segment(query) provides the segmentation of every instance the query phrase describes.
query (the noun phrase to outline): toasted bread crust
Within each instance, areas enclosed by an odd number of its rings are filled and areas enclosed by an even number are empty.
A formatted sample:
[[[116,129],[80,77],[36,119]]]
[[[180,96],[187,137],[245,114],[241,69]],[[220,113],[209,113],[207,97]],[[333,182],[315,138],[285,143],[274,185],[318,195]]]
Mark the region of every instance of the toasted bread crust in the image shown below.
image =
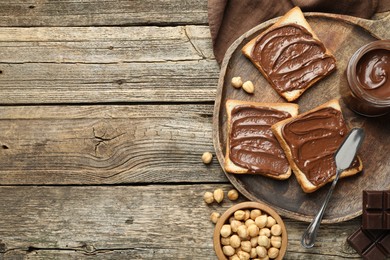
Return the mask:
[[[230,145],[231,123],[230,125],[231,119],[231,112],[235,106],[240,105],[252,105],[258,107],[266,107],[271,108],[290,113],[291,116],[296,116],[298,113],[298,105],[289,103],[262,103],[246,101],[234,100],[227,100],[226,104],[228,132],[227,133],[226,150],[224,167],[226,171],[235,174],[248,174],[248,169],[239,166],[235,164],[230,159],[230,148],[229,143]],[[284,174],[276,176],[272,174],[266,173],[258,173],[261,175],[281,180],[289,178],[291,175],[291,168],[289,168]]]
[[[341,111],[341,108],[337,99],[333,99],[307,112],[301,114],[293,118],[290,118],[279,122],[273,125],[271,129],[283,149],[284,150],[290,165],[299,184],[304,192],[309,193],[313,192],[330,182],[334,180],[335,176],[333,176],[325,182],[318,185],[315,185],[308,180],[304,172],[298,166],[294,160],[291,149],[284,138],[282,132],[283,127],[288,123],[292,121],[302,117],[308,114],[326,107],[331,107],[337,110]],[[363,167],[363,163],[359,157],[357,157],[358,162],[358,166],[354,168],[350,168],[346,170],[341,173],[340,178],[342,178],[354,175],[362,171]]]
[[[283,97],[288,101],[293,101],[299,98],[303,93],[317,82],[329,74],[336,69],[336,67],[328,73],[312,80],[305,88],[289,91],[280,92],[269,77],[269,76],[264,70],[259,62],[255,61],[252,57],[252,53],[258,39],[270,31],[276,28],[284,26],[290,24],[297,24],[307,29],[311,33],[313,38],[320,42],[320,40],[306,20],[300,8],[298,7],[294,7],[278,20],[277,22],[247,43],[242,49],[242,53],[247,57],[262,74],[278,93],[279,95]],[[333,54],[325,46],[326,52],[324,54],[335,59]]]

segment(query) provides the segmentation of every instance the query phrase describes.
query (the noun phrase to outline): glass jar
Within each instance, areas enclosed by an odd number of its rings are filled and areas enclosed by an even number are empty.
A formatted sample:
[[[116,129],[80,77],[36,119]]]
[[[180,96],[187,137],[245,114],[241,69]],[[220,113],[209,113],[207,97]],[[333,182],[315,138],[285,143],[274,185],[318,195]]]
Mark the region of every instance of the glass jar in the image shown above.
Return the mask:
[[[346,96],[344,96],[344,100],[347,106],[358,114],[371,117],[384,115],[390,112],[390,40],[380,40],[369,43],[357,50],[350,59],[346,69],[346,76],[349,90]]]

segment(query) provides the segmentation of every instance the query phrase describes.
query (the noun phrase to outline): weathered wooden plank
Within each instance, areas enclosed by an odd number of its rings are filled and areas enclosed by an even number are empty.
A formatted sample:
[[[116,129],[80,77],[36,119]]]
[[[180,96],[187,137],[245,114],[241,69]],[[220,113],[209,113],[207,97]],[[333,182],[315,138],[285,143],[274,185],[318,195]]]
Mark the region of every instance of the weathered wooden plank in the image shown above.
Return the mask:
[[[69,64],[41,63],[1,64],[0,83],[0,104],[82,103],[132,102],[187,102],[214,101],[219,71],[218,65],[214,61],[206,60],[196,61],[150,63],[145,62],[141,63],[88,64],[78,63]]]
[[[173,101],[186,102],[213,101],[220,68],[213,58],[209,31],[205,26],[186,26],[184,27],[88,28],[0,28],[0,104],[75,103],[128,102],[166,102]]]
[[[68,0],[54,1],[32,1],[17,0],[13,1],[0,1],[0,26],[90,26],[113,25],[124,25],[157,24],[161,25],[172,24],[207,24],[207,1],[201,0],[164,0],[160,1],[146,0],[103,0],[97,1],[93,0],[77,1]]]
[[[214,204],[207,206],[202,200],[203,193],[218,188],[228,191],[232,185],[220,185],[200,184],[168,186],[161,185],[139,186],[92,186],[22,187],[0,186],[0,238],[0,254],[7,260],[15,256],[26,257],[30,259],[80,258],[119,259],[124,257],[130,259],[216,259],[212,243],[213,224],[209,220],[209,215],[214,211],[222,213],[234,203],[226,199],[221,205]],[[339,224],[321,226],[316,244],[313,249],[303,249],[300,245],[300,236],[307,224],[285,219],[285,223],[289,234],[289,244],[286,259],[328,259],[359,258],[346,242],[346,237],[360,226],[360,218]]]
[[[24,28],[6,27],[0,28],[0,43],[1,63],[87,63],[152,62],[179,61],[188,61],[214,58],[212,50],[210,32],[208,26],[189,26],[161,27],[152,26],[118,27],[32,27]]]
[[[164,105],[82,106],[20,106],[0,107],[0,184],[98,184],[160,182],[226,182],[225,177],[216,158],[210,166],[205,166],[201,161],[201,156],[204,151],[213,151],[211,125],[213,105]]]

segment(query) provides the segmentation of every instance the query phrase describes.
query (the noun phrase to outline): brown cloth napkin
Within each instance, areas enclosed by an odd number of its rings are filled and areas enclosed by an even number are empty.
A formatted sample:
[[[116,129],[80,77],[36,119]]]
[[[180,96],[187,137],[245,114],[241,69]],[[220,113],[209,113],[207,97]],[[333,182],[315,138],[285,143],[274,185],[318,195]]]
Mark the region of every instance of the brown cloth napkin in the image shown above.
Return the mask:
[[[241,35],[258,24],[275,17],[284,15],[289,10],[295,6],[299,6],[305,12],[311,11],[314,12],[338,13],[365,18],[370,18],[376,13],[382,12],[390,10],[390,0],[338,0],[334,1],[326,0],[208,0],[208,13],[209,25],[213,43],[214,54],[218,62],[221,63],[224,55],[229,46]]]

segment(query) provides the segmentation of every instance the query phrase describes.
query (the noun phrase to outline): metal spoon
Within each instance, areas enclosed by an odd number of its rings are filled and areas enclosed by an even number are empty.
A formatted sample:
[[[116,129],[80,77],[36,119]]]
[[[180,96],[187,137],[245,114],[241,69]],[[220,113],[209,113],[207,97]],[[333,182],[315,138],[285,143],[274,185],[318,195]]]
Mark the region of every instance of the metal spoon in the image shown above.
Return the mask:
[[[304,233],[302,237],[301,243],[303,247],[308,248],[313,248],[319,226],[326,208],[340,175],[345,169],[349,168],[354,159],[359,148],[364,138],[364,133],[363,129],[359,128],[353,128],[350,132],[336,152],[335,157],[337,171],[335,179],[334,179],[323,204],[315,217]]]

